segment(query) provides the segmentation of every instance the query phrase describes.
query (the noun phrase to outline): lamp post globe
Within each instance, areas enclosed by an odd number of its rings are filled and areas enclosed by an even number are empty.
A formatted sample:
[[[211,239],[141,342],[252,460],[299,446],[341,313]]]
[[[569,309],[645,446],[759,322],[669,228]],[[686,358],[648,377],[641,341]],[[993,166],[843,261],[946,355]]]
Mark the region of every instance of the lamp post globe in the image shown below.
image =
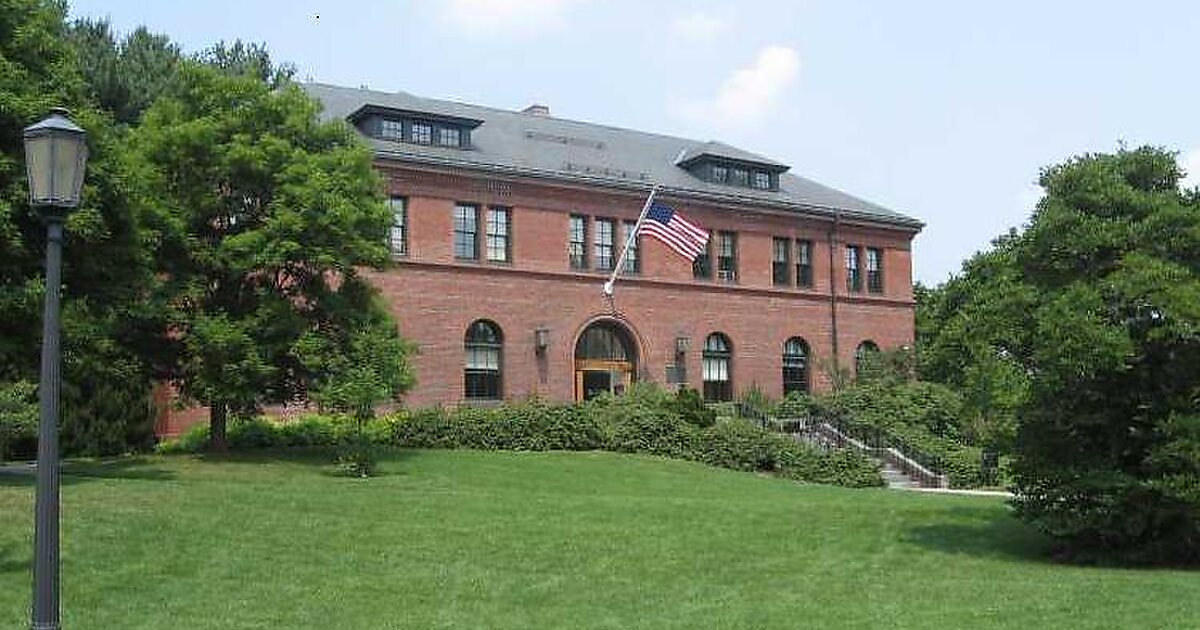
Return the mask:
[[[59,474],[58,437],[61,358],[59,332],[63,223],[68,212],[79,204],[87,157],[86,132],[69,119],[68,111],[56,108],[47,118],[24,129],[24,140],[30,204],[39,211],[47,226],[46,275],[39,397],[39,416],[35,518],[33,594],[31,625],[32,630],[56,630],[60,629],[59,608]]]

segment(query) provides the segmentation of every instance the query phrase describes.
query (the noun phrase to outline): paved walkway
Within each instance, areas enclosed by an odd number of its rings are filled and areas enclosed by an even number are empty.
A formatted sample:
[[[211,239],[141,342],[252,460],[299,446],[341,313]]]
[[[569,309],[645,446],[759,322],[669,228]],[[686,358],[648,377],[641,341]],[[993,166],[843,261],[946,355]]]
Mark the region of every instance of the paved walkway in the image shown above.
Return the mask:
[[[904,490],[938,494],[947,494],[969,496],[985,496],[994,497],[1011,498],[1015,495],[1008,491],[984,490],[933,488],[908,487],[906,488],[899,488]]]

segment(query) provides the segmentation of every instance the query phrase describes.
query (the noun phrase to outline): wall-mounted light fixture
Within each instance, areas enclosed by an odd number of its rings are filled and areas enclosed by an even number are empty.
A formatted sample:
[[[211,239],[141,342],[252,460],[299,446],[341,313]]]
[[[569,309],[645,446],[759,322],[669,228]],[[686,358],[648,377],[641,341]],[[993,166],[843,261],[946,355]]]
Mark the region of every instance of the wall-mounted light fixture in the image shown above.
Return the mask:
[[[550,331],[546,326],[535,328],[535,349],[538,354],[544,354],[549,344]]]
[[[682,355],[686,354],[690,346],[690,338],[686,336],[677,336],[675,340],[675,350],[677,355]]]

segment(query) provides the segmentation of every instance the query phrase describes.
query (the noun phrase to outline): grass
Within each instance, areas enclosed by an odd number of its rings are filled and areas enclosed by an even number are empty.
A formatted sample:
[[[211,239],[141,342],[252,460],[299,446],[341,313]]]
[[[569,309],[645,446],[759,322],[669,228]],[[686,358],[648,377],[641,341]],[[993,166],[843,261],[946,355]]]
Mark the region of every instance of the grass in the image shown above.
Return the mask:
[[[812,486],[685,463],[602,453],[499,453],[418,451],[392,454],[382,463],[383,476],[365,481],[339,477],[320,455],[268,454],[212,459],[181,457],[70,464],[63,485],[63,626],[76,630],[95,628],[339,628],[681,628],[1200,628],[1200,577],[1194,573],[1059,566],[1046,560],[1044,541],[1010,518],[1001,500]],[[26,628],[30,585],[32,478],[0,475],[0,628]]]

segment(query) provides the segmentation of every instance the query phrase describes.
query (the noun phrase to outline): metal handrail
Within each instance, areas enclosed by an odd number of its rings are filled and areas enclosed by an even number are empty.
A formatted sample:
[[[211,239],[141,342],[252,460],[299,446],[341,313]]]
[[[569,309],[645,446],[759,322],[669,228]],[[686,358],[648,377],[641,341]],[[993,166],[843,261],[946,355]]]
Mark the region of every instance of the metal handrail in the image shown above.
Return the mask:
[[[897,445],[888,443],[887,437],[880,431],[872,432],[870,436],[854,433],[825,420],[815,420],[811,418],[772,418],[764,416],[756,419],[763,428],[795,436],[804,436],[822,446],[837,448],[852,448],[891,465],[915,480],[921,487],[949,488],[948,478],[942,471],[918,460]]]

